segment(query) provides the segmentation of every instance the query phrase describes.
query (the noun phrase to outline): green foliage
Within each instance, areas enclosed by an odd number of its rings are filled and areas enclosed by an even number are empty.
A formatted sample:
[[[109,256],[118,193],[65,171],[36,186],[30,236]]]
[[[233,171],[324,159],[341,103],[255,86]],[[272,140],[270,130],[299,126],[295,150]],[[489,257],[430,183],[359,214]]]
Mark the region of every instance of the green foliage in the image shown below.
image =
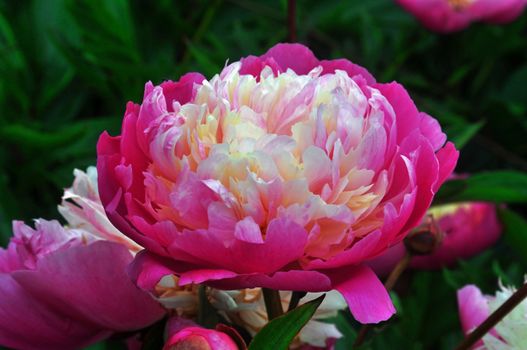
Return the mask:
[[[269,349],[284,350],[288,349],[290,343],[303,327],[311,318],[324,299],[325,295],[323,295],[315,299],[300,306],[285,314],[270,321],[254,338],[250,344],[249,350],[264,350]]]
[[[493,172],[484,172],[474,174],[464,179],[457,179],[446,182],[441,188],[435,198],[436,202],[451,202],[474,201],[484,201],[500,203],[506,202],[511,203],[523,203],[527,202],[527,173],[511,171],[495,171]]]

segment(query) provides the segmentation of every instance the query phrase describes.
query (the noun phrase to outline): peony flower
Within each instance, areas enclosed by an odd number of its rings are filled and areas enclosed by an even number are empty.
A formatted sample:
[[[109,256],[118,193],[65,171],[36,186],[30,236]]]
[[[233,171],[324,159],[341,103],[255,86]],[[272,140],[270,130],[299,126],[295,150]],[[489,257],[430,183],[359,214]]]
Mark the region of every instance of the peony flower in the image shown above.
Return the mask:
[[[342,293],[356,319],[366,323],[387,320],[395,310],[383,285],[364,263],[404,238],[408,231],[420,222],[438,188],[454,169],[458,153],[442,132],[436,119],[418,111],[405,89],[397,83],[378,84],[366,70],[346,60],[320,61],[304,46],[297,44],[279,44],[260,57],[250,56],[230,65],[209,81],[197,73],[186,74],[177,82],[167,81],[156,87],[147,82],[143,104],[127,104],[121,135],[114,138],[103,132],[98,143],[99,194],[110,221],[121,231],[146,249],[136,257],[132,273],[141,287],[151,291],[163,276],[177,274],[180,285],[203,283],[222,289],[265,287],[274,289],[319,292],[335,289]]]
[[[238,291],[222,291],[212,289],[210,295],[211,303],[227,321],[242,327],[248,331],[253,337],[255,335],[269,322],[261,289],[249,289]],[[319,347],[323,348],[333,340],[342,337],[342,335],[334,324],[323,322],[323,320],[337,315],[338,311],[346,308],[346,303],[337,292],[329,292],[311,320],[305,325],[291,346],[293,348],[297,348],[307,346]],[[283,311],[287,309],[293,293],[284,291],[280,293]],[[298,303],[301,305],[320,296],[320,293],[309,293]]]
[[[16,220],[13,224],[14,234],[7,249],[0,249],[0,336],[0,345],[20,349],[76,349],[96,342],[118,332],[128,332],[144,328],[162,317],[165,311],[147,294],[136,287],[125,272],[133,257],[126,247],[116,243],[98,240],[87,231],[76,229],[65,229],[56,221],[37,220],[33,229]]]
[[[523,11],[527,4],[527,0],[396,0],[402,7],[415,16],[423,25],[429,29],[437,32],[446,33],[458,31],[467,28],[473,22],[480,21],[489,23],[500,24],[510,22],[517,18]]]
[[[238,350],[239,348],[231,337],[225,333],[220,331],[203,328],[195,324],[191,321],[175,317],[169,320],[167,327],[168,338],[162,350],[184,350],[188,349],[197,350]]]
[[[479,289],[473,285],[468,285],[457,291],[460,318],[463,332],[467,335],[483,322],[487,317],[504,303],[515,292],[515,288],[507,288],[502,286],[495,296],[491,296],[483,295]],[[500,321],[492,331],[488,333],[477,343],[476,348],[479,350],[504,350],[523,349],[527,343],[527,300],[524,300]]]
[[[443,237],[439,245],[432,254],[412,257],[410,267],[418,269],[437,269],[454,264],[457,260],[469,258],[494,245],[501,235],[501,226],[496,214],[496,209],[493,204],[480,202],[463,203],[434,206],[427,212],[436,222]],[[406,251],[405,246],[401,243],[389,249],[386,253],[370,262],[370,266],[381,276],[386,276],[404,255]]]
[[[143,248],[116,229],[108,219],[105,212],[99,197],[97,182],[97,169],[91,165],[86,172],[76,169],[74,171],[75,178],[72,187],[65,189],[62,199],[62,203],[58,207],[59,212],[66,220],[70,228],[82,229],[101,239],[120,243],[128,247],[130,251],[136,253]]]

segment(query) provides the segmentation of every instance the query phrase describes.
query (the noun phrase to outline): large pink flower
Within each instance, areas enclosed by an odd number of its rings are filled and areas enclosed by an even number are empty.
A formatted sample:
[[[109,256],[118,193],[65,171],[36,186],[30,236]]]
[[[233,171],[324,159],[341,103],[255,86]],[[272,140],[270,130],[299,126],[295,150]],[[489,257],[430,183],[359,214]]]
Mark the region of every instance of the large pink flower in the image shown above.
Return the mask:
[[[461,259],[467,259],[494,245],[501,235],[502,229],[497,216],[495,206],[489,203],[479,202],[465,202],[467,203],[452,204],[432,207],[427,214],[432,216],[437,223],[440,232],[443,236],[439,245],[432,254],[413,257],[410,266],[417,269],[436,269],[452,265]],[[373,260],[369,264],[378,275],[386,276],[406,253],[405,245],[400,243]]]
[[[396,0],[401,6],[414,15],[421,21],[423,25],[431,30],[444,33],[452,32],[464,29],[470,25],[473,21],[480,21],[498,24],[510,22],[518,17],[527,5],[527,0]]]
[[[116,332],[127,332],[144,328],[163,316],[164,311],[150,296],[133,285],[126,273],[126,269],[133,257],[124,245],[105,241],[97,241],[86,231],[64,229],[57,221],[37,220],[35,230],[18,221],[13,224],[14,236],[6,250],[0,248],[0,345],[19,349],[77,349],[108,337]]]
[[[140,286],[151,290],[163,275],[177,273],[181,285],[204,282],[217,288],[232,289],[255,287],[316,292],[337,289],[344,295],[353,314],[360,322],[377,322],[389,318],[395,311],[387,293],[373,272],[361,264],[398,242],[421,220],[438,188],[455,166],[458,153],[442,132],[436,119],[418,111],[405,89],[397,83],[378,84],[366,70],[346,60],[319,61],[308,48],[298,44],[279,44],[260,57],[250,56],[230,65],[209,81],[197,73],[186,74],[177,82],[166,81],[158,87],[147,83],[142,105],[128,104],[120,136],[101,135],[98,145],[99,191],[108,216],[117,228],[147,249],[136,257],[134,272]]]

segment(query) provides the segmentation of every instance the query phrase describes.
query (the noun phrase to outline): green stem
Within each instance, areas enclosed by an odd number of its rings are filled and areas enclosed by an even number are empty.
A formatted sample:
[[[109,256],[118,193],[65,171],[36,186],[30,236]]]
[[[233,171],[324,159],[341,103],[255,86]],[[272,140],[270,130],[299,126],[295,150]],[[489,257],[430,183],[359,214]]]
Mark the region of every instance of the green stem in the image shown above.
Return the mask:
[[[280,298],[279,291],[277,290],[262,288],[265,304],[268,316],[269,322],[273,319],[282,315],[283,311]]]
[[[292,294],[290,302],[288,308],[287,312],[291,311],[297,307],[301,298],[302,298],[307,294],[306,292],[302,292],[294,291]]]

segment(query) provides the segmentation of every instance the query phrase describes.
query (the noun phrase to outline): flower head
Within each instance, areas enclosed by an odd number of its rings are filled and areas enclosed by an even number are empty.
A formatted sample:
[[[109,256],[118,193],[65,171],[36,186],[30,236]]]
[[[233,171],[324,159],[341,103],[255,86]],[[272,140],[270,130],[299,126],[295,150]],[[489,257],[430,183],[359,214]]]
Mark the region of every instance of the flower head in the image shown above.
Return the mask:
[[[452,32],[464,29],[470,25],[473,21],[480,21],[499,24],[509,22],[517,18],[523,11],[527,4],[527,0],[396,0],[400,5],[419,19],[423,25],[431,30],[444,33]]]
[[[459,311],[462,327],[465,334],[469,333],[482,323],[485,319],[511,297],[516,288],[501,286],[494,296],[483,295],[479,289],[473,285],[468,285],[459,290],[457,294]],[[524,300],[501,320],[492,331],[486,334],[478,344],[477,350],[507,350],[520,349],[524,348],[527,343],[527,300]]]
[[[395,311],[381,283],[362,262],[380,253],[403,238],[422,218],[439,186],[451,172],[457,160],[457,150],[446,139],[435,119],[418,111],[403,87],[397,83],[377,84],[366,70],[346,60],[320,61],[305,47],[297,44],[279,44],[260,57],[251,56],[230,65],[209,81],[197,73],[186,74],[179,82],[166,82],[157,87],[147,83],[142,105],[128,103],[121,136],[102,135],[98,144],[99,185],[103,204],[110,219],[117,228],[147,249],[137,257],[133,272],[140,286],[151,290],[164,275],[177,273],[180,285],[205,282],[211,286],[226,289],[265,287],[288,290],[321,291],[337,289],[345,296],[355,317],[363,322],[377,322],[388,318]]]

